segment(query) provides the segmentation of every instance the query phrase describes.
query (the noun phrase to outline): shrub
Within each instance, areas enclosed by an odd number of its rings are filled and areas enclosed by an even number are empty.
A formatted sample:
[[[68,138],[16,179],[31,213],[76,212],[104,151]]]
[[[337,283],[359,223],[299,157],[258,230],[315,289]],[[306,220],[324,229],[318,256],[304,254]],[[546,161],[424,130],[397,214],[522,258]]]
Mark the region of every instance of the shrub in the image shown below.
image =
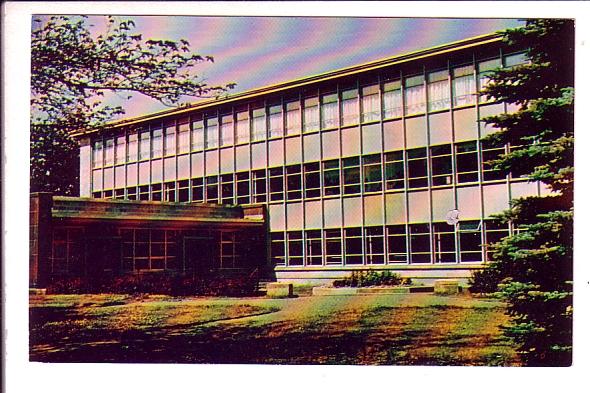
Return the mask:
[[[411,279],[402,279],[399,274],[386,271],[382,272],[372,271],[353,271],[350,277],[333,281],[333,287],[363,287],[383,285],[386,286],[395,286],[403,283],[407,285],[411,284]]]

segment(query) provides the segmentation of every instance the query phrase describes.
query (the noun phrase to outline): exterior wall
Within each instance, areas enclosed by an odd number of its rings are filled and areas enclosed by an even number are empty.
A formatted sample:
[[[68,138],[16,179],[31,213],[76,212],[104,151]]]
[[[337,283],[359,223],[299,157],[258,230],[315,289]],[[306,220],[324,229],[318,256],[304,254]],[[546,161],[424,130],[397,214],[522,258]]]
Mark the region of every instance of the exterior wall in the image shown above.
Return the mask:
[[[46,262],[49,258],[49,251],[51,248],[51,234],[52,230],[51,221],[51,217],[52,197],[50,193],[36,193],[31,195],[30,202],[30,219],[29,223],[30,237],[30,247],[29,251],[30,261],[30,265],[29,275],[30,285],[34,287],[44,285],[48,267]]]

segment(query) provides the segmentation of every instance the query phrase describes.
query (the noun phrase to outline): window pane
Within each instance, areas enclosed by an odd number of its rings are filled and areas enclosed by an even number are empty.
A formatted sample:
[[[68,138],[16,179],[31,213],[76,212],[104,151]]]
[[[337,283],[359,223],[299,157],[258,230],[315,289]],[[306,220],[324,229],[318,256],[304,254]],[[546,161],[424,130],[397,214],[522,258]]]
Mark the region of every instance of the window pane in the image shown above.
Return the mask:
[[[450,107],[450,95],[448,77],[448,73],[445,69],[444,71],[435,72],[428,74],[428,107],[429,111],[433,111],[447,109]]]
[[[157,128],[159,129],[154,129],[152,132],[152,158],[157,158],[162,156],[163,151],[162,130],[163,129]]]
[[[424,83],[423,85],[424,80],[423,76],[416,76],[405,79],[405,111],[406,115],[410,115],[425,112],[425,104]]]
[[[206,140],[206,148],[213,148],[218,147],[219,132],[218,127],[218,120],[215,116],[215,118],[210,118],[206,119],[205,125],[206,129],[205,128]]]
[[[292,135],[301,133],[301,122],[300,105],[299,101],[294,101],[286,104],[286,125],[287,135]]]
[[[378,85],[364,87],[362,90],[363,97],[362,98],[362,121],[367,122],[376,121],[380,119],[380,114],[379,89]]]
[[[266,133],[266,116],[264,108],[260,108],[252,111],[252,141],[264,140]]]
[[[342,125],[348,125],[357,124],[359,119],[358,96],[358,91],[356,89],[352,90],[342,91]]]
[[[322,96],[321,113],[322,129],[338,127],[338,107],[337,94],[331,94],[329,95]]]

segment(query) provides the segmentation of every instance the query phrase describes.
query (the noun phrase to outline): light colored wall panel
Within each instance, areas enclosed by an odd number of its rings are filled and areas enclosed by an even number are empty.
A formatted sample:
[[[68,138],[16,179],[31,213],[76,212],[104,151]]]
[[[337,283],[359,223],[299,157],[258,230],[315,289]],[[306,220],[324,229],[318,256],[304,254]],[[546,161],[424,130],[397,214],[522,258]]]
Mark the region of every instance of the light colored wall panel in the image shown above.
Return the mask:
[[[430,115],[429,116],[430,144],[434,145],[437,144],[452,143],[452,126],[451,117],[449,112],[444,112]]]
[[[268,157],[269,163],[269,167],[282,166],[284,163],[284,151],[283,140],[274,140],[269,142],[269,153]]]
[[[104,171],[104,189],[113,189],[114,187],[114,170],[111,166],[110,168],[105,168]]]
[[[151,162],[151,179],[152,183],[155,182],[161,182],[163,178],[163,165],[162,160],[158,159],[160,160],[155,160]]]
[[[219,158],[218,151],[216,150],[211,150],[213,151],[209,151],[205,152],[205,173],[207,176],[210,175],[219,174]]]
[[[80,147],[80,197],[90,197],[91,195],[91,147],[88,140],[87,144]]]
[[[332,131],[326,132],[321,133],[322,139],[323,159],[331,159],[340,157],[340,149],[339,130]]]
[[[454,193],[453,189],[441,189],[439,190],[433,190],[432,193],[433,219],[433,221],[445,221],[448,211],[455,209],[455,202]]]
[[[136,164],[130,164],[128,165],[127,166],[127,186],[136,186],[138,182],[137,180],[138,178],[138,165]]]
[[[139,163],[139,184],[149,184],[150,180],[150,163],[148,160],[147,162],[143,162]]]
[[[164,180],[167,181],[171,181],[176,179],[176,160],[175,156],[170,158],[166,158],[164,162]]]
[[[178,179],[186,179],[190,178],[190,172],[189,155],[181,155],[183,156],[178,156]]]
[[[304,158],[304,162],[320,161],[321,156],[320,134],[314,134],[310,135],[306,135],[303,137],[304,147],[303,154]]]
[[[192,154],[191,160],[191,176],[194,177],[199,177],[203,176],[204,172],[203,167],[203,158],[204,156],[202,152],[198,153]]]
[[[538,187],[536,182],[516,182],[510,184],[511,190],[511,198],[517,198],[531,196],[538,196]]]
[[[486,117],[500,114],[504,112],[504,104],[493,104],[491,105],[485,105],[479,107],[480,119],[484,119]],[[499,130],[491,125],[486,125],[483,121],[479,124],[482,136],[485,136],[498,131]]]
[[[295,203],[291,203],[287,204],[287,230],[299,230],[303,229],[303,207],[302,203],[299,202]]]
[[[236,171],[242,171],[250,169],[250,149],[248,145],[242,145],[236,147],[235,155],[236,163]]]
[[[416,222],[418,223],[430,221],[430,205],[429,196],[427,191],[420,191],[418,192],[412,192],[408,193],[409,222]]]
[[[284,212],[284,205],[281,204],[277,205],[268,205],[269,221],[270,231],[278,231],[285,230],[286,226]]]
[[[394,194],[386,194],[386,207],[385,205],[386,213],[386,224],[401,224],[406,222],[406,211],[405,194],[401,193],[396,193]]]
[[[347,198],[343,199],[344,221],[344,226],[349,227],[357,226],[361,226],[363,221],[362,212],[362,202],[361,198]]]
[[[220,150],[220,169],[222,173],[233,172],[234,170],[234,155],[233,148],[229,147],[231,148],[225,148]]]
[[[384,140],[384,150],[387,151],[403,149],[404,145],[404,139],[403,124],[402,120],[397,120],[395,121],[389,121],[383,123]]]
[[[361,151],[360,148],[360,130],[357,126],[352,128],[341,129],[342,135],[342,156],[348,156],[359,155]]]
[[[259,169],[267,167],[267,162],[266,145],[263,141],[262,143],[256,143],[251,145],[252,151],[252,169]]]
[[[125,178],[126,178],[125,173],[125,167],[123,166],[118,166],[116,167],[115,168],[115,188],[121,188],[125,187],[126,183]]]
[[[406,120],[406,139],[408,148],[418,147],[427,145],[427,141],[426,120],[425,116],[419,116],[407,119]]]
[[[373,124],[362,127],[362,146],[363,154],[377,153],[382,151],[382,141],[381,124],[377,123],[378,124]]]
[[[454,114],[455,141],[460,141],[477,139],[478,135],[478,128],[476,112],[475,108],[467,108],[465,109],[455,110],[453,116]]]
[[[460,212],[460,219],[479,219],[481,216],[481,199],[479,187],[475,186],[471,187],[461,187],[457,189],[457,207]]]
[[[305,202],[305,229],[312,228],[322,228],[322,201],[313,201],[311,202]]]
[[[341,201],[340,199],[328,199],[323,201],[324,207],[324,212],[323,210],[324,218],[324,228],[340,228],[343,224],[342,220]]]
[[[103,182],[102,175],[102,171],[103,170],[99,169],[97,170],[93,170],[92,173],[92,191],[98,191],[103,189],[102,186],[102,180]]]
[[[384,225],[383,195],[373,195],[371,196],[367,196],[363,198],[364,202],[364,221],[365,225]]]
[[[294,164],[302,162],[301,139],[301,137],[295,137],[293,138],[289,138],[284,141],[286,142],[285,149],[285,154],[286,164]]]
[[[488,217],[492,214],[501,212],[509,208],[508,188],[507,184],[495,184],[493,185],[484,185],[483,188],[484,213],[484,217]]]
[[[540,183],[540,194],[541,196],[545,196],[552,195],[553,193],[551,189],[546,185],[542,183]]]

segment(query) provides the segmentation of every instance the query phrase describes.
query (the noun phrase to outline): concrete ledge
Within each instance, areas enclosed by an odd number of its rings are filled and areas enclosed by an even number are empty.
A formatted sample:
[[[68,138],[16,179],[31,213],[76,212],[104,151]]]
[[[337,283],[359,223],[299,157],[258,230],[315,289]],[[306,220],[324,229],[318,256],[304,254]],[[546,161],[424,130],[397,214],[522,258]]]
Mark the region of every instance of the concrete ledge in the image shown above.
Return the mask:
[[[329,287],[314,287],[311,293],[315,296],[330,296],[351,295],[374,294],[399,294],[418,293],[433,292],[434,288],[431,286],[425,286],[421,287],[359,287],[361,288],[353,287],[341,287],[337,288]]]
[[[460,291],[459,284],[458,280],[436,280],[434,284],[434,294],[447,295],[458,294]]]
[[[289,283],[271,282],[266,285],[266,296],[275,298],[288,297],[293,297],[293,284]]]
[[[29,294],[32,295],[45,295],[46,293],[46,289],[44,288],[29,288]]]

